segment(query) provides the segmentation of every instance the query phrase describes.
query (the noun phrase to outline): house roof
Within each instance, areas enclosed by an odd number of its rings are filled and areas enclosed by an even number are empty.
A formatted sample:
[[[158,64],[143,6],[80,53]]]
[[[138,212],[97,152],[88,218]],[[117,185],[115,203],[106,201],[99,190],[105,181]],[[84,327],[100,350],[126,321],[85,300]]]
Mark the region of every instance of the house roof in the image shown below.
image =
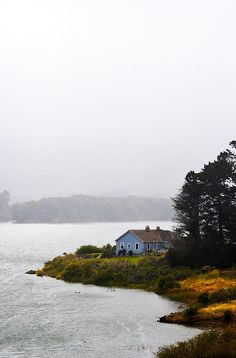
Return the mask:
[[[144,242],[151,243],[154,241],[159,242],[170,242],[177,238],[177,234],[171,231],[167,230],[163,230],[159,228],[158,229],[152,230],[151,229],[147,230],[129,230],[117,239],[118,240],[128,233],[129,232],[130,232],[136,236],[142,241]]]

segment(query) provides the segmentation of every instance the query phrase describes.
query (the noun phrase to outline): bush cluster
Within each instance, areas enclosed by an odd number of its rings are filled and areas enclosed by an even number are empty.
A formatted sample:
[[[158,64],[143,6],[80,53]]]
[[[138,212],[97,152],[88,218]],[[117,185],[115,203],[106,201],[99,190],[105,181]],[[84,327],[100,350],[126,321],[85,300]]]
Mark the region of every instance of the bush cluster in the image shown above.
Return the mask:
[[[226,323],[230,323],[231,322],[233,318],[233,314],[232,310],[228,309],[229,310],[225,310],[223,317],[223,321]]]
[[[102,248],[98,247],[94,245],[82,245],[81,247],[76,250],[75,254],[79,256],[80,255],[96,253],[100,253],[102,252]]]
[[[236,331],[232,329],[227,329],[225,330],[214,330],[209,332],[205,332],[185,342],[180,342],[175,345],[170,345],[172,346],[162,348],[156,353],[156,357],[163,358],[228,358],[236,358]]]
[[[230,301],[236,299],[236,287],[230,287],[232,288],[222,289],[221,289],[210,294],[207,292],[200,293],[197,299],[198,303],[204,306],[210,304],[218,303],[221,302],[225,302]]]
[[[175,276],[168,274],[170,275],[162,276],[158,279],[158,288],[161,289],[167,289],[180,288],[180,284],[179,283],[174,277]]]
[[[184,312],[184,316],[190,320],[192,320],[194,317],[195,316],[198,314],[198,307],[196,306],[191,306],[187,308]]]
[[[113,246],[109,244],[108,244],[101,247],[100,247],[93,245],[82,245],[81,247],[76,250],[75,255],[80,256],[94,254],[101,254],[101,257],[105,258],[109,258],[115,256],[115,246]]]
[[[157,256],[133,257],[110,258],[104,259],[103,258],[93,259],[88,258],[86,259],[70,254],[72,255],[59,256],[46,263],[43,269],[44,274],[53,277],[59,278],[69,282],[79,282],[87,284],[103,285],[108,286],[114,285],[121,286],[125,286],[150,283],[157,285],[157,290],[180,287],[178,280],[188,277],[193,274],[193,271],[183,268],[179,268],[173,269],[169,267],[164,259]]]

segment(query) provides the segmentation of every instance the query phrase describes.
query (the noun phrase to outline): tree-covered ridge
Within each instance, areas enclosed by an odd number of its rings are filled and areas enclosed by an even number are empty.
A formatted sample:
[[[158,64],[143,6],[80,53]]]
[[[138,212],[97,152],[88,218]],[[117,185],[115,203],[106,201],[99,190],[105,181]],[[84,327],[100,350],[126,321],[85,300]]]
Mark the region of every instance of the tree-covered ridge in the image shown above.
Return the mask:
[[[117,222],[122,221],[171,220],[173,216],[171,205],[171,200],[167,199],[149,198],[133,197],[135,196],[117,198],[111,197],[97,197],[82,195],[75,195],[67,198],[47,198],[36,201],[32,201],[13,205],[12,210],[12,215],[13,221],[20,223],[33,223],[48,222],[52,223],[95,222],[99,222],[112,221]]]
[[[6,189],[5,191],[1,192],[0,195],[0,222],[4,222],[12,220],[11,219],[11,207],[9,206],[10,194]]]
[[[184,184],[178,194],[173,200],[176,213],[176,219],[181,237],[180,241],[176,243],[174,249],[169,251],[169,258],[172,264],[196,266],[205,265],[228,266],[236,261],[236,151],[236,141],[230,142],[230,148],[220,153],[215,161],[207,163],[199,173],[191,171],[186,175]]]

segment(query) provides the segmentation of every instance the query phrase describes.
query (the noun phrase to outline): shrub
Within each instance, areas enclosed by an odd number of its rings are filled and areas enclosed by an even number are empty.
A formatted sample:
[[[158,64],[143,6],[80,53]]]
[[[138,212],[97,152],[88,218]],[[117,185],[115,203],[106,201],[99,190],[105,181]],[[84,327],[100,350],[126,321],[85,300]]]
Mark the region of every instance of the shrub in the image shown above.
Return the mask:
[[[225,302],[227,301],[236,299],[236,287],[232,287],[232,288],[225,289],[221,289],[215,292],[213,292],[210,296],[209,294],[209,299],[210,303]]]
[[[126,249],[120,249],[118,252],[118,256],[126,256]]]
[[[36,275],[40,277],[43,277],[44,273],[43,270],[39,269],[39,271],[38,269]]]
[[[98,246],[90,245],[82,245],[81,247],[76,250],[75,254],[79,256],[79,255],[88,254],[96,253],[100,253],[102,252],[102,248],[96,247]]]
[[[172,269],[173,273],[173,274],[176,280],[184,280],[192,276],[197,273],[197,270],[195,270],[185,267],[178,267],[173,270]]]
[[[133,256],[133,251],[131,250],[129,250],[128,254],[129,256]]]
[[[199,295],[197,298],[197,302],[202,305],[206,306],[209,302],[209,296],[208,292],[204,292],[200,294]]]
[[[179,288],[180,286],[180,284],[175,279],[172,275],[167,275],[165,276],[161,276],[158,280],[158,288],[161,289],[166,289]]]
[[[198,308],[196,306],[192,306],[188,308],[187,308],[184,313],[184,316],[190,320],[192,320],[194,316],[196,316],[198,312]]]
[[[108,244],[102,247],[102,253],[101,257],[104,258],[111,258],[111,257],[115,256],[115,247],[111,246],[113,245]]]
[[[224,312],[223,319],[224,322],[227,323],[231,322],[233,318],[233,313],[230,309],[228,310],[227,310]]]
[[[210,293],[209,299],[210,303],[225,302],[227,300],[227,296],[226,291],[225,289],[221,289],[217,291],[216,291],[211,294]]]

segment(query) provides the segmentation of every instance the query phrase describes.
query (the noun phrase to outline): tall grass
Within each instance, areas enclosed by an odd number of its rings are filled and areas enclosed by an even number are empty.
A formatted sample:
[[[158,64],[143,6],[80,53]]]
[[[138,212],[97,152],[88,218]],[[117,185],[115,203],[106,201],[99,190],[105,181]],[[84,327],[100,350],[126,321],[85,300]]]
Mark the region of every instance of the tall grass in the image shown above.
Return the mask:
[[[200,335],[185,342],[180,342],[175,345],[170,346],[162,348],[156,353],[156,357],[161,358],[236,358],[236,331],[231,328],[224,330],[214,330],[200,334]]]
[[[87,284],[91,284],[109,286],[114,285],[127,287],[134,285],[147,285],[151,283],[156,289],[173,288],[178,286],[176,283],[179,279],[188,277],[193,274],[193,271],[185,268],[172,269],[167,264],[165,260],[157,256],[133,257],[127,257],[104,259],[85,259],[79,258],[75,255],[66,255],[57,257],[46,263],[40,273],[70,282],[79,282]]]

